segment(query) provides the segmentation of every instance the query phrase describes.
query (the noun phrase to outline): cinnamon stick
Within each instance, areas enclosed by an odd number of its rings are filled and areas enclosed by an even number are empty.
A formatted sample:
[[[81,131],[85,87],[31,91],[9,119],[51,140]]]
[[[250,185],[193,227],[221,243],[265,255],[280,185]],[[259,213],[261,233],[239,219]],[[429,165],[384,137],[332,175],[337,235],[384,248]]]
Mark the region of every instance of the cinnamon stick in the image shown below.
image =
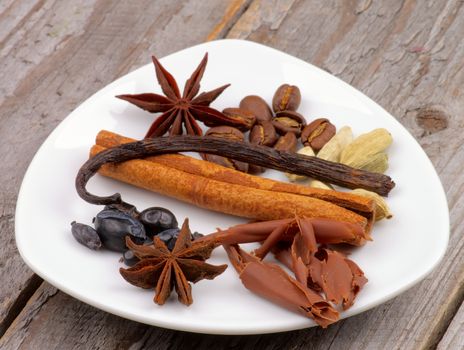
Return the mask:
[[[203,176],[212,179],[228,183],[235,184],[265,190],[297,194],[325,200],[359,213],[367,218],[373,216],[375,205],[373,200],[365,197],[344,192],[320,189],[268,179],[248,174],[210,162],[179,154],[165,154],[144,158],[147,160],[168,166],[191,174]],[[96,140],[96,144],[103,147],[108,148],[117,146],[135,141],[136,140],[105,130],[101,130],[97,135]]]
[[[329,202],[314,198],[289,193],[268,191],[215,180],[181,171],[158,163],[141,159],[133,159],[124,162],[104,164],[103,166],[91,167],[92,171],[97,170],[103,175],[143,188],[193,204],[200,207],[228,214],[259,220],[269,220],[287,218],[291,218],[295,216],[326,218],[355,224],[367,236],[373,222],[358,214]],[[89,178],[78,177],[76,182],[83,181],[83,186],[78,184],[79,194],[90,202],[97,204],[110,204],[118,201],[117,195],[110,197],[99,197],[83,192],[82,189]],[[98,158],[100,152],[107,153],[102,146],[94,145],[91,151],[92,160]]]

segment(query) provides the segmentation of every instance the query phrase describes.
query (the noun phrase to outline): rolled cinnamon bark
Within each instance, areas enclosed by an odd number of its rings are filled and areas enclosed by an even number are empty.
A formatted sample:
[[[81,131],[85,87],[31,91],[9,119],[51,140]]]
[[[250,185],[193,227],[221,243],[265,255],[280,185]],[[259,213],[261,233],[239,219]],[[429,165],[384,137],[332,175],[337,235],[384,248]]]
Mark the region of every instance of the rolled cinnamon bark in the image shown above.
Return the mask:
[[[166,155],[155,156],[144,158],[147,160],[154,162],[192,174],[206,177],[211,179],[258,189],[302,195],[327,201],[359,213],[364,216],[370,221],[374,214],[375,204],[373,200],[365,197],[337,191],[312,188],[305,186],[277,181],[248,174],[228,168],[209,162],[178,154],[164,154]],[[108,148],[135,141],[136,140],[105,130],[101,130],[96,137],[96,144],[103,147]]]
[[[142,159],[135,159],[115,164],[106,164],[100,168],[99,173],[103,175],[155,192],[178,199],[191,204],[204,208],[228,214],[259,220],[269,220],[295,217],[295,215],[312,218],[317,217],[352,223],[358,225],[367,236],[372,224],[363,216],[329,202],[314,198],[288,193],[263,190],[215,180],[181,171],[158,163]],[[103,151],[103,147],[96,145],[91,148],[91,156]]]

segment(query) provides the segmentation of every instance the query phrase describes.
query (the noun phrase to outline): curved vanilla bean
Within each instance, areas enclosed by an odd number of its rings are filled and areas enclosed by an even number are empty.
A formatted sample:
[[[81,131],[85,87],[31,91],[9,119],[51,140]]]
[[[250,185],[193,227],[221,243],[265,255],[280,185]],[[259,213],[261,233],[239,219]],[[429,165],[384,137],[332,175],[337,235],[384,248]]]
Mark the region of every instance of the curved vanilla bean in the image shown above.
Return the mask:
[[[125,144],[106,150],[85,162],[78,172],[75,183],[78,194],[86,201],[95,204],[108,204],[121,203],[121,198],[119,193],[106,197],[100,197],[89,193],[85,187],[88,181],[98,170],[101,166],[107,163],[116,163],[138,158],[163,154],[190,151],[219,155],[264,167],[311,177],[327,182],[349,188],[363,188],[386,196],[395,185],[391,178],[385,175],[352,168],[348,166],[290,152],[282,152],[269,147],[253,145],[248,143],[238,142],[222,139],[194,136],[176,136],[174,137],[161,137],[143,140]]]

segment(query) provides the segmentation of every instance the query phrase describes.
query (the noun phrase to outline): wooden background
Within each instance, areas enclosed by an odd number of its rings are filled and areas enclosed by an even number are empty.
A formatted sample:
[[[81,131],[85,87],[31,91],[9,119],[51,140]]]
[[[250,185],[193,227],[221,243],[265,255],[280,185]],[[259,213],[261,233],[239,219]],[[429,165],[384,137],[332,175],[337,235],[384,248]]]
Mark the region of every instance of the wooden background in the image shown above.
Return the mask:
[[[464,243],[463,236],[464,202],[461,195],[464,190],[463,160],[464,122],[464,2],[457,0],[337,0],[322,1],[310,0],[235,0],[221,1],[143,0],[121,1],[99,0],[0,0],[0,146],[2,161],[0,173],[0,228],[2,240],[0,251],[0,349],[83,349],[202,348],[273,349],[291,348],[340,349],[420,349],[424,348],[459,349],[464,347]],[[50,132],[81,102],[116,78],[148,62],[152,53],[160,57],[201,42],[219,38],[240,38],[259,42],[289,53],[321,67],[354,86],[376,101],[397,118],[419,141],[437,169],[447,194],[451,218],[451,239],[445,259],[425,280],[400,296],[374,309],[336,324],[325,330],[317,328],[280,334],[248,336],[213,336],[172,331],[132,322],[95,309],[62,293],[32,273],[19,257],[14,239],[14,212],[17,195],[23,175],[35,152]]]

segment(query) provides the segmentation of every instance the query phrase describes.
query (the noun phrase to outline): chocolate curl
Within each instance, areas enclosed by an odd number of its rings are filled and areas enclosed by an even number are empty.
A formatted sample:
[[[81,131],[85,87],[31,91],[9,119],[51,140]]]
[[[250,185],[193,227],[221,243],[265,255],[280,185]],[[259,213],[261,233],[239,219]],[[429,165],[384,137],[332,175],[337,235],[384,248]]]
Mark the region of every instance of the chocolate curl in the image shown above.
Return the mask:
[[[296,278],[301,284],[307,285],[309,276],[308,265],[309,265],[313,255],[317,250],[317,245],[312,224],[308,219],[297,219],[297,222],[300,229],[295,235],[291,246],[292,268]]]
[[[277,227],[271,232],[262,244],[260,248],[257,249],[253,252],[255,256],[259,258],[259,259],[263,259],[271,249],[274,246],[281,240],[284,233],[286,232],[288,223]]]
[[[323,248],[318,248],[316,241],[315,232],[313,225],[313,219],[296,219],[299,229],[295,235],[290,249],[278,249],[274,246],[267,246],[266,250],[273,248],[276,258],[293,271],[297,280],[304,285],[317,292],[323,292],[328,300],[336,304],[341,304],[346,311],[353,303],[356,296],[362,288],[367,282],[363,272],[355,263],[338,252]]]
[[[322,259],[321,264],[321,276],[319,277],[322,281],[321,287],[326,295],[327,299],[337,304],[342,303],[343,309],[345,310],[351,307],[357,294],[367,282],[367,279],[364,275],[363,271],[351,260],[347,258],[341,253],[327,249],[321,249],[316,255]]]
[[[279,261],[290,270],[293,271],[293,258],[290,249],[273,249],[272,251],[276,259]]]
[[[223,244],[227,244],[229,245],[241,243],[248,243],[264,241],[274,229],[280,226],[290,224],[294,219],[282,219],[280,220],[275,220],[265,221],[243,224],[233,226],[226,230],[224,230],[205,236],[199,239],[206,239],[206,237],[214,236]],[[291,239],[292,237],[286,238]]]
[[[324,328],[335,322],[339,319],[339,313],[327,302],[322,297],[291,277],[281,268],[277,264],[266,263],[240,249],[237,245],[223,245],[227,253],[232,264],[237,270],[240,278],[245,287],[254,293],[259,295],[277,304],[290,310],[298,312],[312,319],[318,324]]]
[[[310,219],[313,226],[317,242],[321,244],[331,244],[346,243],[357,246],[365,245],[366,240],[372,240],[370,234],[364,232],[364,230],[359,225],[346,222],[338,222],[333,220],[321,218],[313,218],[315,219]]]
[[[275,220],[235,225],[226,230],[214,233],[205,237],[214,237],[223,244],[239,244],[265,241],[274,230],[280,226],[286,226],[287,228],[281,236],[281,241],[286,241],[291,242],[295,234],[299,230],[296,219],[282,219],[280,220]],[[357,246],[365,245],[366,240],[371,240],[370,236],[364,232],[361,226],[352,223],[344,222],[321,218],[304,218],[305,222],[310,222],[313,227],[314,233],[317,243],[324,244],[332,244],[345,243]]]

